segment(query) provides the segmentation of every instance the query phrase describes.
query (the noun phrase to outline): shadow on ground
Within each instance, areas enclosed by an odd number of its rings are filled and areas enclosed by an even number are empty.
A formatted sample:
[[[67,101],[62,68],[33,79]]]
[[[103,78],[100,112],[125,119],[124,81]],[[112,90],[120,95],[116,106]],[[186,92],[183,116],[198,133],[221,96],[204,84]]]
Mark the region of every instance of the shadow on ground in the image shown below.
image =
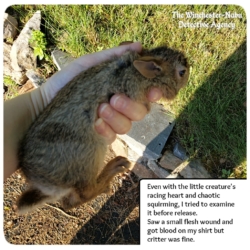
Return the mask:
[[[246,42],[243,42],[234,52],[234,53],[221,63],[219,67],[212,73],[195,93],[190,101],[176,121],[176,128],[179,135],[184,135],[183,139],[186,143],[185,147],[191,156],[201,158],[205,166],[209,171],[213,178],[217,178],[221,176],[222,168],[231,170],[246,160]],[[192,124],[188,122],[192,120]]]
[[[139,195],[136,195],[133,200],[131,200],[124,206],[122,211],[119,207],[119,205],[125,197],[123,188],[120,188],[114,195],[109,198],[96,215],[91,218],[77,233],[73,238],[69,244],[139,244],[140,240],[140,229],[138,213],[139,201]],[[112,207],[113,211],[109,211]],[[133,210],[137,208],[137,212]],[[133,217],[133,211],[135,212]],[[118,206],[116,210],[116,205]],[[128,220],[129,216],[131,218]]]

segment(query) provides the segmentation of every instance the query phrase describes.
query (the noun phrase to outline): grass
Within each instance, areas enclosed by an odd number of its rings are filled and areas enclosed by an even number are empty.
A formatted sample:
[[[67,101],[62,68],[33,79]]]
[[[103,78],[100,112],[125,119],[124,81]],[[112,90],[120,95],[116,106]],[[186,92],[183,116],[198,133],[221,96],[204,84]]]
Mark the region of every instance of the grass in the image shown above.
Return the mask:
[[[175,134],[188,151],[192,158],[201,158],[208,169],[215,175],[221,177],[229,176],[240,178],[246,177],[246,43],[246,13],[240,6],[232,5],[118,5],[21,5],[10,7],[7,11],[17,17],[22,27],[36,10],[41,10],[43,18],[42,30],[45,34],[48,44],[47,53],[56,47],[69,53],[76,57],[118,45],[122,41],[130,40],[139,41],[146,47],[153,47],[164,44],[185,52],[192,66],[192,71],[188,86],[182,90],[174,101],[163,104],[176,115],[177,119]],[[209,13],[223,13],[228,12],[242,14],[242,18],[196,19],[189,19],[185,16],[181,18],[173,18],[173,10],[183,14],[188,11],[198,13],[202,12]],[[236,28],[178,28],[179,21],[193,23],[198,22],[215,23],[233,23]]]
[[[12,80],[10,76],[4,76],[4,84],[5,94],[4,99],[6,100],[11,99],[17,96],[18,95],[18,91],[20,87],[15,83],[16,82]]]

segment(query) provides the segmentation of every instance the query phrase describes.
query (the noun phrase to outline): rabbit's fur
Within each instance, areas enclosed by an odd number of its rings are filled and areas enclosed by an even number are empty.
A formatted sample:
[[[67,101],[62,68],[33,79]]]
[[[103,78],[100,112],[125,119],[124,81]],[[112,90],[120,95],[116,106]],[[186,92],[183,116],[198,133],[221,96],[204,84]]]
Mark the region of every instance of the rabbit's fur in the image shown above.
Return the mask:
[[[189,75],[189,66],[187,60],[182,53],[163,46],[150,50],[143,49],[140,54],[130,51],[121,56],[93,67],[79,74],[64,87],[58,93],[52,101],[44,110],[31,126],[21,143],[19,153],[19,164],[30,185],[27,191],[22,194],[17,203],[20,214],[25,213],[46,202],[61,200],[64,209],[70,209],[94,198],[101,193],[108,191],[110,182],[116,174],[124,172],[130,167],[130,163],[126,158],[118,156],[103,167],[104,158],[107,147],[106,140],[95,131],[94,124],[97,119],[97,108],[102,103],[109,102],[110,97],[116,93],[123,93],[132,99],[145,105],[149,111],[150,105],[146,97],[147,93],[152,86],[160,89],[166,99],[173,99],[181,88],[187,83]]]

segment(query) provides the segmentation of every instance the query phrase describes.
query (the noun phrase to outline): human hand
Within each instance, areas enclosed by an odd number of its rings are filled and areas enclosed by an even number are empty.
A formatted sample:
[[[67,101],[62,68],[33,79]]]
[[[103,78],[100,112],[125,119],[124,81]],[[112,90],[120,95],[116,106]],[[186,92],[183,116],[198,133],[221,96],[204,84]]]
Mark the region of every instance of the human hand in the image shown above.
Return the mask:
[[[100,118],[96,121],[95,126],[96,131],[101,135],[104,136],[109,144],[113,142],[116,138],[116,134],[124,134],[128,132],[131,128],[131,121],[138,121],[144,118],[147,113],[147,109],[143,104],[135,102],[126,96],[122,94],[117,94],[111,97],[110,103],[104,103],[99,106],[98,110],[98,114]],[[160,99],[163,93],[157,88],[151,88],[147,96],[147,97],[150,102],[154,102]]]

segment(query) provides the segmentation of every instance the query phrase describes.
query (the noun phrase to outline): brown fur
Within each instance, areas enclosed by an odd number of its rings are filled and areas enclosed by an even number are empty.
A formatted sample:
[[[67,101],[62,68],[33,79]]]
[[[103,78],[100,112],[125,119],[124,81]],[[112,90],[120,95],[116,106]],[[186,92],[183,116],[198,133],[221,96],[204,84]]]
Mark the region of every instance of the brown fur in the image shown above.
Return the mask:
[[[146,97],[147,93],[151,87],[161,88],[164,98],[173,99],[181,88],[187,83],[189,74],[189,65],[183,54],[177,51],[164,47],[159,47],[151,50],[143,50],[141,54],[130,52],[82,72],[61,89],[52,101],[31,126],[20,146],[19,155],[19,163],[22,170],[30,184],[30,189],[23,194],[18,202],[19,213],[26,212],[48,201],[62,200],[63,206],[68,209],[92,199],[101,193],[107,191],[111,181],[116,174],[126,171],[130,164],[126,158],[118,157],[111,161],[102,169],[107,146],[105,140],[95,131],[94,124],[97,118],[97,108],[101,103],[108,102],[110,97],[116,93],[124,93],[132,99],[145,105],[149,110],[150,105]]]

